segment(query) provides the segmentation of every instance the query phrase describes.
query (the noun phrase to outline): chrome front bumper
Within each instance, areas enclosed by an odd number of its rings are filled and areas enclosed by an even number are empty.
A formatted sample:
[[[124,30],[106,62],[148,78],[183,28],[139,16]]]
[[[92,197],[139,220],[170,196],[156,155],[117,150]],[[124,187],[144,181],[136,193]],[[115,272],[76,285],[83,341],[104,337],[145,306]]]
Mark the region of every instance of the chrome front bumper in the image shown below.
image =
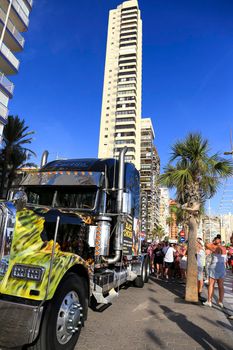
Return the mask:
[[[39,332],[40,325],[43,311],[43,307],[32,306],[28,305],[21,304],[0,300],[0,347],[10,348],[23,346],[23,345],[32,343],[36,338]]]

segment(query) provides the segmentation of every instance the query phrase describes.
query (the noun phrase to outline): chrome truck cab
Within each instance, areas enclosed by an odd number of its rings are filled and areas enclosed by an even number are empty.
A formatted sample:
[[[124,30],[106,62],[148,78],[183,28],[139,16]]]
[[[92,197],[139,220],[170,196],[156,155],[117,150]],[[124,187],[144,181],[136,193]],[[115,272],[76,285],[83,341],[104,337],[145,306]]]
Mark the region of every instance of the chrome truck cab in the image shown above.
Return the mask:
[[[81,328],[87,316],[87,308],[90,298],[94,297],[98,303],[109,303],[116,294],[117,288],[127,281],[134,281],[137,286],[142,287],[146,278],[146,257],[140,254],[139,189],[139,174],[133,165],[124,162],[124,155],[128,149],[124,148],[119,159],[79,159],[54,161],[43,165],[39,171],[29,173],[21,182],[17,191],[12,190],[9,196],[9,201],[0,203],[0,241],[1,245],[0,276],[0,346],[11,348],[33,343],[37,350],[73,349],[80,333]],[[46,163],[46,154],[42,163]]]

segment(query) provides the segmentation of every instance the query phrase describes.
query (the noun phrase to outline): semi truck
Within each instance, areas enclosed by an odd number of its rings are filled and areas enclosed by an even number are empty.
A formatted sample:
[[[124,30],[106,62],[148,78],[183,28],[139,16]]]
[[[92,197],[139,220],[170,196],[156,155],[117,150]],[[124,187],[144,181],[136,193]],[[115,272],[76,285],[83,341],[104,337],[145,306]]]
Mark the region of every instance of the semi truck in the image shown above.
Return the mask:
[[[6,200],[0,203],[0,347],[39,350],[70,350],[74,349],[88,313],[88,307],[92,305],[110,304],[119,293],[120,287],[128,281],[138,287],[142,287],[149,277],[149,263],[147,254],[141,252],[140,224],[140,186],[139,173],[132,164],[125,162],[126,146],[121,152],[118,159],[79,159],[57,160],[47,163],[48,152],[44,152],[40,170],[27,173],[18,186],[11,189]]]

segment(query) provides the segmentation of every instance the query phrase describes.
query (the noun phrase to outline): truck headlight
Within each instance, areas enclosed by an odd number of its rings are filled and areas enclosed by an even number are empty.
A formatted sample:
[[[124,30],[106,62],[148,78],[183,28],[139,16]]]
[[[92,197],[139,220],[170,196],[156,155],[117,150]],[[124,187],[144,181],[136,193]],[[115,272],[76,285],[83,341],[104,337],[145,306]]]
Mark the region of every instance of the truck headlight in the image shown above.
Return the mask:
[[[44,273],[44,268],[42,267],[31,266],[27,265],[15,264],[12,269],[12,274],[11,272],[12,277],[21,279],[30,280],[36,281],[39,282],[41,281]]]

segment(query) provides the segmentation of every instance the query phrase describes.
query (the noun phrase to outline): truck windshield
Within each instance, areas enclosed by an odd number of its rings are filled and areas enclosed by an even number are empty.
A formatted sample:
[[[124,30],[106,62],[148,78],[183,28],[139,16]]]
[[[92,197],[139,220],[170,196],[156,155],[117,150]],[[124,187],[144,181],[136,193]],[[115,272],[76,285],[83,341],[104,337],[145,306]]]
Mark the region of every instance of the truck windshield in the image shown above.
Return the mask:
[[[41,186],[37,187],[33,186],[25,189],[28,197],[28,202],[29,204],[49,206],[53,207],[83,209],[94,209],[95,205],[97,190],[96,186],[92,188],[82,187],[72,188]]]

